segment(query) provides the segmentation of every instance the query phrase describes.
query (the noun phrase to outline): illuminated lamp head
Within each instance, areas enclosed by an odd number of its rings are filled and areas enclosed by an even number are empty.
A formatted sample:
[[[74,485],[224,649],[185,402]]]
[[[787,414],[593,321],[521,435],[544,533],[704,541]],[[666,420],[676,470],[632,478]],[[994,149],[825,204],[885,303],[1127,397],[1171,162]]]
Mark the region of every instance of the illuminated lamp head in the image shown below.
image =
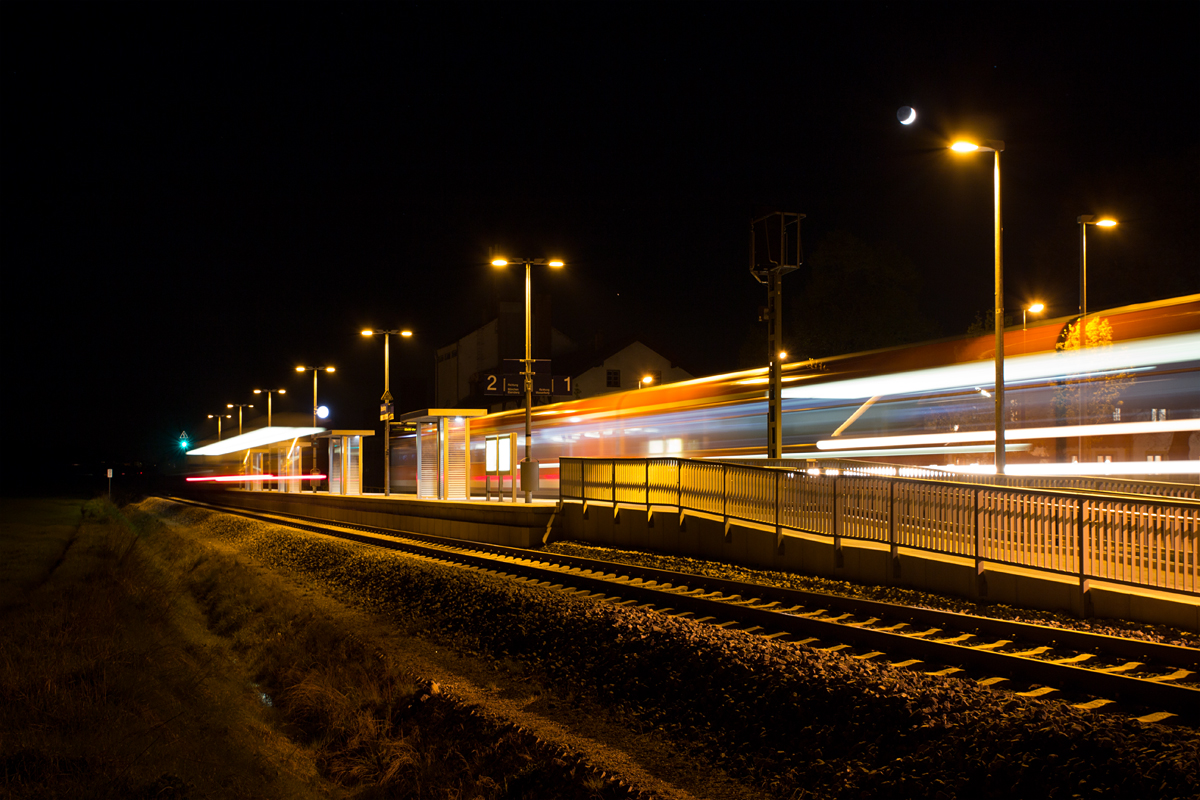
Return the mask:
[[[329,415],[329,409],[325,406],[321,406],[317,408],[316,413],[317,417],[321,419],[326,419]]]

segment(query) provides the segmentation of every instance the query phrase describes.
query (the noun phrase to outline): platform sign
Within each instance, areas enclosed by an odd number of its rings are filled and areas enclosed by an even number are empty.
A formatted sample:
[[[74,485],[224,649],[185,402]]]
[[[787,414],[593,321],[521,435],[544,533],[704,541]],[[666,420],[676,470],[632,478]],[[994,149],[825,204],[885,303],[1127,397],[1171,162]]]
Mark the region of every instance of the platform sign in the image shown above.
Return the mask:
[[[380,405],[380,421],[389,421],[394,419],[393,403],[388,402],[382,402]]]
[[[572,383],[573,380],[571,376],[549,376],[549,384],[548,391],[544,393],[553,396],[573,396]]]
[[[519,374],[507,374],[485,373],[482,377],[482,393],[487,396],[518,396],[523,395],[523,376]]]
[[[509,374],[484,373],[482,382],[483,394],[487,396],[522,396],[524,392],[524,377],[521,373]],[[538,397],[561,396],[573,396],[571,376],[556,376],[534,373],[532,393]]]

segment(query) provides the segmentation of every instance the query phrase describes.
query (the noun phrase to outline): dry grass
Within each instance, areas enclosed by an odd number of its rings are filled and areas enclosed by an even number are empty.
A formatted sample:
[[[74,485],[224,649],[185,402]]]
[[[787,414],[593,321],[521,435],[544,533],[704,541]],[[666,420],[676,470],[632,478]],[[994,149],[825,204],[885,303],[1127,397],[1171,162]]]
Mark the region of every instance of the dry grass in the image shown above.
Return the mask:
[[[0,641],[0,704],[6,709],[0,724],[0,793],[16,797],[327,797],[311,764],[306,766],[293,745],[271,732],[268,717],[252,700],[245,677],[218,642],[211,639],[186,592],[156,567],[145,546],[145,530],[130,524],[105,500],[87,503],[74,543],[42,584],[27,584],[19,602],[3,613],[4,638]],[[25,528],[13,532],[6,515],[0,533],[14,559],[45,566],[47,547]],[[47,508],[31,503],[20,507],[25,525]]]
[[[0,539],[29,561],[24,595],[0,619],[7,632],[0,644],[0,795],[19,797],[174,798],[191,797],[383,797],[465,799],[623,796],[628,793],[544,751],[532,736],[503,726],[453,702],[433,686],[393,667],[374,646],[346,633],[335,620],[316,614],[305,594],[185,528],[174,528],[132,506],[120,511],[102,499],[86,504],[77,533],[52,543],[0,526]]]

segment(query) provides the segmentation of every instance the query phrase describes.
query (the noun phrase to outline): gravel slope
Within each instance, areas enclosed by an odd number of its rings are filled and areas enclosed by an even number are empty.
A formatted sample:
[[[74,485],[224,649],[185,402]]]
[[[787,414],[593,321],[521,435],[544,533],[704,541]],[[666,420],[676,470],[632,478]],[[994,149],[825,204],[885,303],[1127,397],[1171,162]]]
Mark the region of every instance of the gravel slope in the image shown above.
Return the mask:
[[[984,604],[938,594],[900,587],[865,585],[840,580],[782,572],[757,570],[721,562],[595,546],[577,542],[556,542],[544,548],[546,552],[684,572],[740,581],[942,610],[1172,644],[1200,649],[1200,635],[1168,626],[1111,619],[1082,619],[1062,613],[1015,607],[997,603]]]
[[[952,678],[939,678],[643,611],[594,602],[484,574],[218,514],[190,510],[182,514],[265,563],[317,582],[346,603],[400,620],[422,619],[425,637],[464,653],[521,669],[569,710],[603,706],[636,733],[657,732],[697,760],[720,767],[774,797],[1069,797],[1099,794],[1109,797],[1195,797],[1200,741],[1195,730],[1141,724],[1132,720],[1076,710],[1058,702],[1027,700]]]

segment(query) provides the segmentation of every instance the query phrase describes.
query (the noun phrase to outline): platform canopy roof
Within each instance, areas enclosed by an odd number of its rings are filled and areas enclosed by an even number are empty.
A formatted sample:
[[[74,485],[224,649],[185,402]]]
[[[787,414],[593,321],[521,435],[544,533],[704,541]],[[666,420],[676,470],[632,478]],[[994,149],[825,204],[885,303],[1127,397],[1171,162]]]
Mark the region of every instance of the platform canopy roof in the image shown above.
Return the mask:
[[[375,435],[375,431],[371,430],[349,429],[339,430],[329,430],[316,436],[321,439],[348,436],[371,436]]]
[[[481,417],[489,412],[485,409],[474,409],[450,408],[448,409],[427,409],[408,412],[400,416],[397,421],[404,422],[431,422],[441,418],[466,417]]]
[[[315,427],[284,427],[276,426],[261,428],[188,451],[188,456],[217,456],[304,437],[324,432],[325,428]]]

